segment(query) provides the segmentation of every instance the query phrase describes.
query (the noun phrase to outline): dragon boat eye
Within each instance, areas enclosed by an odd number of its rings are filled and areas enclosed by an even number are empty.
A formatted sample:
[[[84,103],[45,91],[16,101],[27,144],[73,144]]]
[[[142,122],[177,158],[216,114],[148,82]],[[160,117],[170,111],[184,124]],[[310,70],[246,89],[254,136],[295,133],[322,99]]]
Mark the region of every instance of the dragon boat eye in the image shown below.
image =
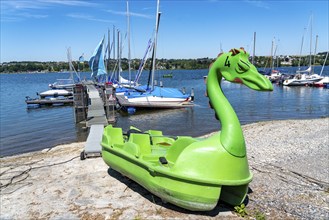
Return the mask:
[[[250,69],[250,65],[246,62],[240,59],[238,63],[236,71],[240,74],[241,74],[249,70]]]

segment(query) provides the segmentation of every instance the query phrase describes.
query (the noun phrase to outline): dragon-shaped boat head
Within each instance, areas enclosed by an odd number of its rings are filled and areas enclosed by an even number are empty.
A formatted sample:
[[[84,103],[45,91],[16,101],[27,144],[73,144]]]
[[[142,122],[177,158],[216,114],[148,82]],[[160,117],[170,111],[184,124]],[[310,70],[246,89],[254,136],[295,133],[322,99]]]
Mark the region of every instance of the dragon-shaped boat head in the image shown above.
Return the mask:
[[[254,90],[263,91],[273,91],[273,86],[269,80],[258,72],[255,66],[248,61],[249,55],[243,48],[238,49],[232,49],[228,52],[219,54],[215,62],[211,65],[207,79],[207,93],[210,100],[211,107],[215,109],[216,118],[220,120],[222,128],[220,134],[220,138],[219,140],[222,146],[231,154],[238,157],[244,157],[246,153],[245,142],[239,120],[234,110],[226,98],[221,89],[220,84],[223,77],[230,82],[243,84]]]
[[[256,67],[248,61],[249,55],[243,48],[238,49],[232,49],[227,53],[223,53],[219,55],[215,62],[213,63],[212,68],[215,68],[219,74],[220,74],[228,81],[236,83],[241,83],[254,90],[263,91],[272,91],[273,89],[272,83],[266,78],[258,72]]]

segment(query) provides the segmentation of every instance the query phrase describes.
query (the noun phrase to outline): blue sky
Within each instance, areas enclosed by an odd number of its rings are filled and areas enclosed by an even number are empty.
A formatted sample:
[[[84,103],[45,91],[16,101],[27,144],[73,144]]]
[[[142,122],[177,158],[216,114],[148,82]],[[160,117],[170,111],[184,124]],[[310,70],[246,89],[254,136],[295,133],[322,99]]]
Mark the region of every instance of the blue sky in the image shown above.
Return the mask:
[[[310,18],[313,13],[312,34],[313,32],[312,52],[315,47],[315,35],[318,35],[317,52],[328,51],[328,19],[329,0],[314,1],[282,0],[268,1],[260,0],[256,1],[248,0],[235,1],[213,0],[192,0],[188,1],[180,0],[160,0],[161,18],[159,32],[157,58],[191,58],[216,57],[221,48],[225,51],[235,47],[243,46],[248,52],[252,53],[253,39],[254,32],[256,32],[256,55],[271,55],[272,40],[277,47],[277,55],[299,55],[301,46],[302,38],[304,34],[304,41],[303,54],[308,54],[310,50]],[[95,0],[91,1],[69,0],[1,0],[1,53],[0,62],[17,61],[67,61],[66,49],[71,46],[73,60],[77,60],[80,55],[84,54],[85,60],[89,60],[95,48],[103,36],[107,34],[108,29],[112,30],[114,26],[125,35],[127,29],[126,0]],[[155,24],[156,0],[129,0],[131,33],[131,58],[139,58],[143,56],[148,41],[152,36]],[[127,42],[122,56],[127,58]]]

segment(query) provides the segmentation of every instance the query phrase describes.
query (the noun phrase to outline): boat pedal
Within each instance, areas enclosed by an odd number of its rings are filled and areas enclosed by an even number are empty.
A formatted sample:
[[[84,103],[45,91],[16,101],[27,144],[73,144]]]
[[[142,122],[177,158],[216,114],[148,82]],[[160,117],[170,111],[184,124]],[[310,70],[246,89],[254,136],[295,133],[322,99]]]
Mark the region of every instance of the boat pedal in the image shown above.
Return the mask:
[[[161,164],[168,164],[168,162],[165,157],[159,157],[159,160]]]

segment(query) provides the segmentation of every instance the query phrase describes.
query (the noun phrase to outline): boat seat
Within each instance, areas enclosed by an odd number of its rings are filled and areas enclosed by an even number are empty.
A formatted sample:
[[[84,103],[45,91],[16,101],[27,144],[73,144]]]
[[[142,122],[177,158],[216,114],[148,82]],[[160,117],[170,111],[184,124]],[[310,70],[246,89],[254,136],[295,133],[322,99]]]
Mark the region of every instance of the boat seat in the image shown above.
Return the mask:
[[[172,163],[175,163],[177,159],[183,150],[188,146],[194,142],[198,141],[197,140],[193,138],[189,137],[182,137],[178,139],[177,139],[168,150],[166,155],[166,159]]]
[[[129,137],[129,142],[131,142],[139,146],[140,150],[140,154],[142,155],[151,154],[151,149],[150,138],[149,134],[133,133],[131,133]]]
[[[123,149],[126,153],[127,152],[136,157],[139,158],[141,153],[140,151],[140,147],[136,144],[131,142],[127,142],[123,145]]]
[[[102,142],[105,141],[109,146],[122,145],[123,145],[124,141],[123,137],[122,128],[115,128],[111,125],[110,125],[106,127],[105,126],[103,138]],[[107,138],[107,140],[104,139]]]
[[[152,145],[157,145],[170,146],[174,143],[174,139],[169,137],[163,136],[162,131],[156,130],[149,130],[148,132],[150,135]]]
[[[130,135],[130,134],[135,133],[144,133],[142,131],[137,128],[136,128],[132,126],[130,126],[130,128],[127,132],[127,136],[129,139]]]

